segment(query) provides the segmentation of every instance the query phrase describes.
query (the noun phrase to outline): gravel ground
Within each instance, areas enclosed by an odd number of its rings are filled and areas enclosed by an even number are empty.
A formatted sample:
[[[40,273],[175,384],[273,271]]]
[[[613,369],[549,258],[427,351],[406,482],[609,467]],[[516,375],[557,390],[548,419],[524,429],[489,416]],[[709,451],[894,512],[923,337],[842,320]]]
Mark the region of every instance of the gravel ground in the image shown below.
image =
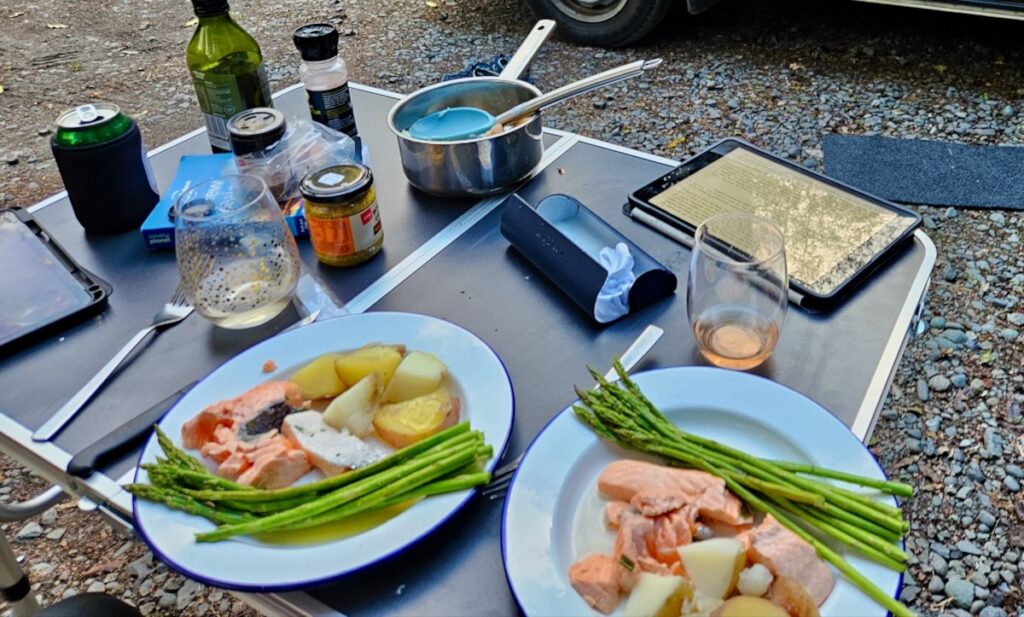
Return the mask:
[[[1018,24],[846,2],[787,1],[754,3],[732,0],[694,20],[677,11],[644,46],[615,52],[550,42],[531,75],[542,89],[639,57],[663,57],[666,63],[648,78],[576,100],[546,114],[547,124],[678,159],[726,135],[737,135],[810,167],[821,166],[823,133],[879,134],[979,144],[1019,144],[1024,136],[1024,61]],[[1024,538],[1022,403],[1024,257],[1021,253],[1022,216],[1013,212],[920,208],[939,253],[927,317],[929,330],[910,344],[871,444],[888,472],[917,486],[917,496],[906,504],[914,524],[907,546],[913,557],[902,598],[922,614],[1002,616],[1024,614],[1021,573]],[[199,125],[201,119],[184,68],[183,50],[192,30],[187,2],[137,1],[50,3],[32,0],[0,8],[0,205],[28,205],[61,188],[46,145],[53,118],[73,101],[111,99],[140,121],[146,143],[152,147]],[[343,31],[342,48],[355,81],[408,92],[460,68],[464,59],[512,51],[533,19],[516,0],[396,0],[255,2],[234,1],[236,17],[261,41],[275,89],[294,83],[298,70],[289,32],[308,20],[334,20]],[[29,523],[2,526],[30,571],[45,602],[92,588],[115,592],[152,614],[241,614],[248,609],[221,592],[192,586],[154,562],[139,543],[119,537],[96,516],[63,506]],[[9,459],[3,459],[0,500],[24,499],[43,486]]]

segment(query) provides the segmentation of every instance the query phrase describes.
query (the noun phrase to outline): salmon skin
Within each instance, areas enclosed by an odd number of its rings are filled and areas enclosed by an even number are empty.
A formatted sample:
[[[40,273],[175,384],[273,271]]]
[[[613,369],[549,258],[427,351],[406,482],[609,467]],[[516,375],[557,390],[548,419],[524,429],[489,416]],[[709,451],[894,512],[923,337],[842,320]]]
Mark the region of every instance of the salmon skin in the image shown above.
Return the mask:
[[[307,454],[280,434],[279,427],[285,416],[303,407],[303,399],[298,387],[290,381],[271,381],[259,385],[237,397],[210,405],[182,426],[182,440],[186,448],[199,449],[203,456],[211,459],[218,464],[217,474],[242,484],[266,489],[279,488],[292,484],[312,468]]]

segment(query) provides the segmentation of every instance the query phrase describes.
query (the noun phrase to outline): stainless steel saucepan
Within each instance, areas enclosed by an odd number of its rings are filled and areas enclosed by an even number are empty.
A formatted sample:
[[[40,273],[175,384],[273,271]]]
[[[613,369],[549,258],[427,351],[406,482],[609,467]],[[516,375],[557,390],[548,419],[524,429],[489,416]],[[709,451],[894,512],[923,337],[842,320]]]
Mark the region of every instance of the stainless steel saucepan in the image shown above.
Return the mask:
[[[502,192],[529,178],[536,170],[543,154],[541,118],[539,114],[498,135],[455,141],[430,141],[414,139],[405,132],[418,119],[436,111],[458,106],[477,107],[497,115],[542,94],[537,88],[518,79],[555,28],[555,21],[540,20],[498,77],[472,77],[434,84],[408,95],[393,107],[388,116],[388,126],[398,137],[403,168],[410,183],[423,191],[440,196],[467,198],[484,196]]]

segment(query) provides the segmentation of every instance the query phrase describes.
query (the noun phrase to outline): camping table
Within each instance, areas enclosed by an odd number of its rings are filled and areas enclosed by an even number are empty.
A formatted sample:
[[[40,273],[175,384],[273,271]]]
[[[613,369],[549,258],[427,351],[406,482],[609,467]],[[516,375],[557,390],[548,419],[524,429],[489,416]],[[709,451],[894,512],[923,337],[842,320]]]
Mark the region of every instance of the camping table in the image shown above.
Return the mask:
[[[460,202],[430,197],[409,187],[401,170],[396,140],[386,127],[386,113],[399,95],[361,86],[352,87],[360,132],[369,146],[385,233],[384,252],[367,264],[350,270],[319,267],[306,241],[300,243],[304,261],[353,311],[398,310],[436,315],[476,332],[502,356],[511,374],[516,394],[516,419],[504,460],[520,454],[549,419],[571,401],[573,383],[588,383],[584,365],[604,366],[650,323],[663,327],[666,334],[638,369],[701,363],[685,316],[685,276],[689,250],[628,218],[620,211],[628,192],[665,173],[673,161],[565,132],[547,130],[541,171],[517,192],[530,203],[555,192],[572,194],[679,275],[680,289],[671,297],[609,326],[598,327],[508,245],[498,231],[502,197]],[[29,436],[163,305],[178,281],[173,252],[148,252],[138,233],[86,238],[62,192],[32,207],[35,217],[81,264],[115,286],[109,307],[98,316],[0,360],[0,447],[36,472],[129,525],[131,499],[117,484],[131,477],[136,452],[81,481],[64,472],[70,457],[151,405],[297,319],[292,310],[262,327],[246,331],[220,331],[197,315],[151,339],[52,443],[34,443]],[[790,309],[775,355],[756,372],[813,398],[837,416],[863,441],[869,436],[922,303],[935,259],[935,245],[919,230],[911,243],[839,308],[824,316]],[[258,609],[273,614],[315,614],[336,611],[354,614],[503,615],[517,612],[502,570],[500,543],[501,502],[476,499],[429,537],[390,559],[316,589],[274,594],[237,594]],[[154,175],[162,191],[171,182],[180,155],[209,152],[204,132],[199,129],[150,152]],[[293,87],[276,94],[275,105],[289,115],[307,114],[302,89]]]

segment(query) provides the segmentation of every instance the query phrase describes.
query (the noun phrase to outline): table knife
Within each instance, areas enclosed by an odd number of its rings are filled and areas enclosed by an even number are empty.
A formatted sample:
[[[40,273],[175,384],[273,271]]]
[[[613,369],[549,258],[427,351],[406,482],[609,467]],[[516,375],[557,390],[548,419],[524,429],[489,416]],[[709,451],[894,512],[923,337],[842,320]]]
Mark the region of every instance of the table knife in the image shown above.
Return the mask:
[[[178,400],[198,382],[194,381],[152,406],[111,433],[101,438],[73,457],[68,465],[67,470],[70,475],[82,478],[89,476],[96,468],[116,459],[116,457],[138,445],[148,436],[151,429],[170,408]],[[321,309],[315,309],[309,315],[282,331],[283,333],[313,322],[321,315]]]
[[[115,459],[124,452],[133,448],[146,438],[159,419],[188,391],[198,382],[192,382],[149,408],[111,433],[101,438],[77,454],[73,456],[68,465],[67,471],[70,475],[82,478],[89,476],[95,469]]]

